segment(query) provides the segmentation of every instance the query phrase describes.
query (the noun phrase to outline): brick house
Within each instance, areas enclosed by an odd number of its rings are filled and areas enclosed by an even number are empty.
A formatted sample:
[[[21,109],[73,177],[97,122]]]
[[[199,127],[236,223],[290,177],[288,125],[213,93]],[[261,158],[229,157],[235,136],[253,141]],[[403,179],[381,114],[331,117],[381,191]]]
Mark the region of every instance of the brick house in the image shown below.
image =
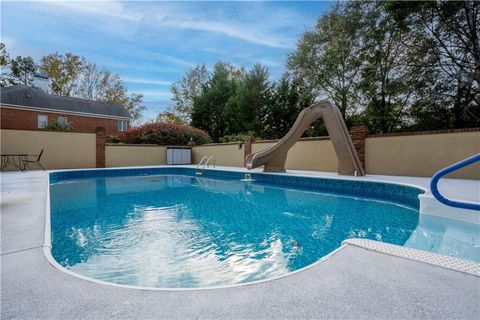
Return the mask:
[[[105,128],[105,135],[121,135],[128,129],[130,122],[130,114],[123,106],[84,99],[50,95],[40,86],[34,86],[16,85],[16,86],[1,88],[0,101],[0,113],[1,129],[34,130],[43,130],[48,122],[57,121],[63,124],[71,124],[74,132],[95,133],[97,127],[101,127]]]

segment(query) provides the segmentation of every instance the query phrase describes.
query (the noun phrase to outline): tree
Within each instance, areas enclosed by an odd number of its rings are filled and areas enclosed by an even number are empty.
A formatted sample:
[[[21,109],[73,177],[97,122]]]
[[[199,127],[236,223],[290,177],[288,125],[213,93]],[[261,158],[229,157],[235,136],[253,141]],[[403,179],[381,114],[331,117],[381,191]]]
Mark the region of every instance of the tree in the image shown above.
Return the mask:
[[[362,19],[362,12],[357,5],[340,2],[334,6],[332,10],[319,18],[314,31],[305,32],[299,40],[296,51],[288,56],[287,65],[297,79],[304,79],[304,85],[309,87],[318,95],[327,96],[339,107],[344,117],[349,117],[359,109],[359,91],[357,86],[359,82],[362,63],[362,40],[360,26]]]
[[[98,71],[96,65],[97,64],[86,64],[82,71],[79,75],[78,96],[86,99],[112,103],[116,103],[121,104],[125,103],[127,94],[126,95],[127,90],[119,75],[113,74],[107,70]]]
[[[480,15],[480,3],[476,1],[446,1],[412,2],[406,3],[399,1],[393,1],[386,4],[386,9],[401,26],[415,37],[410,50],[410,59],[412,66],[419,72],[426,73],[433,72],[438,75],[433,81],[429,87],[431,94],[428,101],[424,100],[422,105],[425,109],[425,113],[429,114],[434,106],[447,104],[451,113],[451,126],[457,128],[480,125],[480,52],[479,37]],[[439,113],[446,110],[439,109]]]
[[[251,71],[242,77],[238,83],[235,94],[230,98],[225,107],[225,117],[227,124],[226,133],[229,134],[245,132],[253,132],[258,134],[261,130],[262,126],[262,116],[270,102],[271,96],[271,86],[268,80],[269,74],[267,68],[260,65],[261,64],[255,64]]]
[[[82,73],[80,74],[78,95],[86,99],[99,101],[112,102],[123,98],[125,89],[123,84],[119,76],[113,74],[107,70],[98,71],[96,64],[92,64],[90,63],[85,66]]]
[[[312,92],[305,86],[301,80],[292,77],[288,74],[284,74],[281,79],[276,82],[273,89],[273,96],[264,113],[262,120],[262,124],[261,137],[269,139],[277,139],[283,137],[290,129],[301,111],[313,103],[314,99]]]
[[[125,100],[117,102],[119,104],[124,106],[126,110],[130,113],[132,121],[138,123],[142,118],[142,114],[145,109],[146,111],[146,108],[143,102],[143,96],[142,94],[138,94],[132,93],[131,95],[125,98]]]
[[[159,113],[156,118],[156,122],[166,123],[179,124],[186,124],[183,120],[175,114],[171,112],[166,111],[166,112]]]
[[[81,98],[109,103],[122,105],[130,112],[133,122],[137,122],[141,119],[142,113],[146,108],[143,102],[143,95],[139,94],[134,94],[128,95],[128,91],[119,75],[114,74],[107,70],[98,71],[96,64],[87,64],[84,58],[70,53],[63,54],[53,53],[42,58],[40,69],[48,75],[51,81],[50,86],[52,94]]]
[[[10,83],[9,78],[10,78],[8,74],[6,72],[7,67],[10,63],[10,58],[8,52],[6,51],[6,47],[4,43],[0,43],[0,87],[4,87],[9,85]]]
[[[8,65],[10,60],[9,55],[6,50],[6,47],[4,43],[0,43],[0,67],[2,67],[2,68]]]
[[[196,68],[189,69],[185,76],[180,80],[173,83],[170,90],[173,96],[172,99],[174,102],[173,113],[184,121],[186,122],[190,121],[192,112],[194,99],[200,95],[203,87],[208,80],[208,71],[205,65],[203,64],[195,67]]]
[[[52,94],[74,97],[79,95],[79,83],[86,64],[85,59],[72,53],[67,53],[64,55],[57,53],[46,55],[41,59],[40,70],[49,76],[50,80],[50,89]]]
[[[46,73],[50,79],[50,90],[52,94],[71,97],[75,97],[121,105],[125,107],[130,113],[134,122],[138,122],[142,118],[142,113],[146,108],[143,102],[143,95],[134,93],[129,95],[128,91],[119,75],[114,74],[107,70],[98,70],[96,64],[87,63],[84,58],[71,53],[62,54],[54,53],[46,56],[41,59],[40,71]],[[14,59],[10,60],[4,44],[0,42],[0,66],[3,70],[6,66],[10,66],[10,71],[8,75],[2,71],[0,82],[1,87],[9,85],[23,84],[27,85],[31,83],[33,79],[33,74],[37,68],[32,58],[19,56]]]
[[[28,56],[26,57],[18,56],[14,59],[10,60],[10,66],[11,76],[9,80],[11,84],[18,84],[29,85],[33,80],[33,74],[36,70],[36,66],[32,58]]]
[[[213,74],[206,84],[202,87],[202,93],[194,99],[191,124],[195,127],[204,130],[209,133],[213,140],[217,142],[221,136],[225,135],[226,126],[224,110],[228,101],[235,92],[236,86],[236,81],[228,64],[221,62],[215,64]]]
[[[402,122],[408,113],[408,109],[411,105],[414,92],[414,82],[419,79],[412,75],[404,63],[407,59],[405,43],[410,43],[410,38],[385,11],[383,2],[366,2],[362,3],[353,3],[349,5],[360,6],[365,19],[361,27],[363,38],[363,50],[364,61],[362,65],[362,77],[360,85],[366,107],[365,114],[368,125],[371,132],[387,133],[401,128]]]

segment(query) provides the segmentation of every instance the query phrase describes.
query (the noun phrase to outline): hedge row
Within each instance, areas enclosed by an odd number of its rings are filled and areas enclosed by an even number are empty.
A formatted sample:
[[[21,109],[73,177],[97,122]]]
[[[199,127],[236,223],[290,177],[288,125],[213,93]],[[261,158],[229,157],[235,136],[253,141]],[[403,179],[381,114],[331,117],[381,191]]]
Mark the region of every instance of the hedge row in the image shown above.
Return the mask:
[[[119,142],[131,144],[147,144],[170,145],[187,145],[192,140],[198,145],[212,142],[210,136],[205,132],[199,129],[186,125],[170,123],[164,123],[156,122],[154,123],[149,123],[136,127],[134,127],[128,130],[123,137],[113,137],[109,140],[112,142]]]

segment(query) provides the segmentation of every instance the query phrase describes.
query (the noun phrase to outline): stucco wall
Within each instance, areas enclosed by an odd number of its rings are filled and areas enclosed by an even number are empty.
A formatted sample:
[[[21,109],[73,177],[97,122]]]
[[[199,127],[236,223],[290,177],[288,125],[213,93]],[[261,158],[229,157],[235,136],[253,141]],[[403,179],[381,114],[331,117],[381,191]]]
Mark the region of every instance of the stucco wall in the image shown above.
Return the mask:
[[[337,159],[330,139],[309,139],[307,140],[299,140],[290,150],[287,157],[286,169],[308,170],[334,172],[337,172],[338,168]],[[273,145],[274,142],[263,143],[261,142],[252,143],[252,152],[259,152]]]
[[[370,174],[400,175],[411,176],[432,176],[435,172],[444,167],[480,152],[480,131],[475,132],[450,133],[446,134],[429,134],[402,136],[380,137],[366,138],[366,171]],[[451,178],[459,178],[480,179],[480,165],[478,164],[463,169],[448,176]]]
[[[480,131],[467,132],[405,135],[401,136],[367,137],[365,146],[366,170],[368,174],[400,175],[409,176],[431,176],[440,169],[453,163],[480,152]],[[1,154],[16,153],[38,154],[41,149],[45,149],[42,163],[47,169],[80,168],[94,168],[96,163],[96,134],[1,129]],[[298,141],[289,152],[286,165],[287,169],[311,170],[337,172],[337,160],[330,139],[309,139]],[[166,147],[153,145],[107,145],[105,151],[106,167],[157,165],[166,165]],[[203,156],[214,155],[216,165],[243,167],[245,145],[240,150],[237,143],[228,143],[197,146],[192,148],[192,163],[198,163]],[[452,178],[480,179],[480,163],[449,175]],[[275,144],[271,141],[252,143],[252,152],[258,152]]]
[[[244,163],[244,151],[245,145],[240,150],[237,143],[226,143],[224,144],[206,145],[196,146],[192,148],[192,163],[197,164],[201,160],[203,156],[208,156],[213,155],[215,158],[215,165],[232,166],[243,167]]]
[[[153,165],[166,165],[166,146],[148,145],[106,145],[105,155],[106,167],[142,166]]]
[[[1,154],[16,153],[39,154],[41,149],[45,149],[42,157],[41,162],[46,169],[87,168],[94,168],[96,165],[96,134],[86,133],[52,132],[40,131],[18,130],[11,130],[1,129]],[[31,169],[38,169],[35,165],[31,165]]]

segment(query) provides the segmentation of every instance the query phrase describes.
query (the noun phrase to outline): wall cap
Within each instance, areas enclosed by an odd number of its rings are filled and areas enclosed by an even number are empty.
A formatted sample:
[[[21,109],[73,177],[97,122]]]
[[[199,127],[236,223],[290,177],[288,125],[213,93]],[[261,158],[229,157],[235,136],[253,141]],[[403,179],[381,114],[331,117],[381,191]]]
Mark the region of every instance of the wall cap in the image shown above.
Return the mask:
[[[326,140],[330,140],[330,137],[328,136],[320,136],[318,137],[307,137],[301,138],[297,141],[311,141]],[[269,140],[258,140],[253,142],[253,144],[269,143],[276,142],[277,142],[281,139],[273,139]]]
[[[167,145],[148,144],[136,144],[118,143],[108,143],[104,144],[107,146],[124,147],[122,146],[140,147],[167,147]]]
[[[1,130],[20,131],[25,131],[39,133],[39,132],[44,133],[51,133],[70,134],[84,134],[91,135],[95,136],[97,134],[94,132],[87,132],[63,131],[45,130],[41,129],[35,130],[15,129],[5,128],[1,128]]]
[[[219,143],[212,143],[197,145],[193,146],[196,148],[197,147],[207,147],[211,146],[228,145],[238,145],[240,143],[244,143],[244,141],[237,141],[239,142],[235,142]]]
[[[459,133],[472,132],[476,132],[480,131],[480,127],[476,127],[478,128],[472,128],[450,129],[441,130],[423,131],[403,132],[399,132],[380,134],[370,134],[365,137],[367,138],[387,137],[402,136],[422,135],[439,134],[446,134]]]

